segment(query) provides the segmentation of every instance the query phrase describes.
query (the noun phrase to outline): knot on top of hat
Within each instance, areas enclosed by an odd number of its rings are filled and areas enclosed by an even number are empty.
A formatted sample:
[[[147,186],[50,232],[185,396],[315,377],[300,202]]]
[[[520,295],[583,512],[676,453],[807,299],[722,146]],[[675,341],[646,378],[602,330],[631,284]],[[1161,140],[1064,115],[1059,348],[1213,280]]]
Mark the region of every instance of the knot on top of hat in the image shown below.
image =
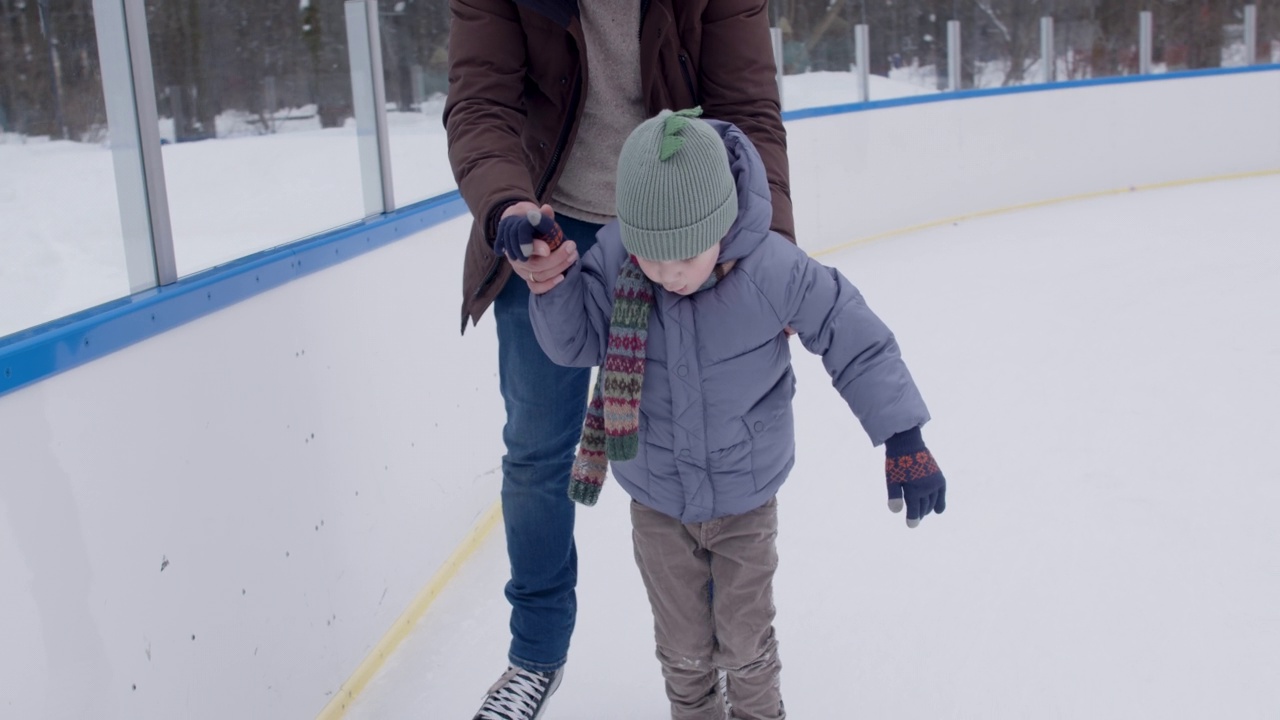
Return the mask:
[[[676,153],[684,144],[684,140],[679,134],[690,122],[690,118],[700,117],[702,113],[702,107],[698,106],[693,108],[680,110],[670,114],[664,121],[663,132],[659,155],[660,161],[666,161]]]

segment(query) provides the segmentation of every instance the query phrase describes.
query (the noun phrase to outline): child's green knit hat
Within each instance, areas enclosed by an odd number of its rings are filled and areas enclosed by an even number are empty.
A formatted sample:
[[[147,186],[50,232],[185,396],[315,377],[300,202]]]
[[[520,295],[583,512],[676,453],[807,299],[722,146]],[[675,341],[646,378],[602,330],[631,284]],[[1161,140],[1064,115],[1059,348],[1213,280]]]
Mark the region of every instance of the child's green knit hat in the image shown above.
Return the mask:
[[[684,260],[702,253],[724,238],[736,217],[738,210],[737,194],[724,143],[717,132],[706,122],[699,119],[701,107],[674,112],[666,110],[639,125],[626,140],[619,157],[616,196],[617,215],[623,244],[630,254],[653,261]]]

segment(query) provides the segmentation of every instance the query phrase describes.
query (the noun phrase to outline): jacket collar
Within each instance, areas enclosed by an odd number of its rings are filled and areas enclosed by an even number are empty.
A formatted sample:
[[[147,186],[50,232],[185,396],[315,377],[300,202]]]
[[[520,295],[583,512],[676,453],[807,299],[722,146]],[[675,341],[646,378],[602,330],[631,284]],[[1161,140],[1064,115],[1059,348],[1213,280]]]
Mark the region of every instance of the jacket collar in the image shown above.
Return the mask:
[[[579,17],[580,12],[577,0],[515,0],[515,4],[545,16],[562,27],[567,29],[573,19]]]

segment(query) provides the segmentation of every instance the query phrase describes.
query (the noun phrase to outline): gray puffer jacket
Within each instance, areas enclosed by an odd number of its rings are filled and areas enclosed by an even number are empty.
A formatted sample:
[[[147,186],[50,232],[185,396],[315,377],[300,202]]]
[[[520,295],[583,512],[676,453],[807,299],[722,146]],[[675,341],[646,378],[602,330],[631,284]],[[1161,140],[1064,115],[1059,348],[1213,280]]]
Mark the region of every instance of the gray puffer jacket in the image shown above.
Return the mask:
[[[736,262],[715,286],[685,297],[654,286],[655,300],[648,327],[647,361],[641,396],[638,456],[631,461],[610,463],[614,477],[638,502],[687,523],[749,512],[773,498],[793,466],[795,445],[792,403],[795,385],[785,327],[792,326],[807,349],[821,356],[833,382],[875,444],[927,422],[929,414],[889,329],[867,306],[858,290],[840,273],[817,262],[771,229],[770,192],[762,160],[746,136],[730,124],[711,120],[725,142],[738,189],[739,215],[722,242],[719,263]],[[616,221],[601,229],[597,243],[554,289],[529,301],[532,323],[542,349],[559,365],[585,367],[602,365],[605,357],[615,282],[626,255]]]

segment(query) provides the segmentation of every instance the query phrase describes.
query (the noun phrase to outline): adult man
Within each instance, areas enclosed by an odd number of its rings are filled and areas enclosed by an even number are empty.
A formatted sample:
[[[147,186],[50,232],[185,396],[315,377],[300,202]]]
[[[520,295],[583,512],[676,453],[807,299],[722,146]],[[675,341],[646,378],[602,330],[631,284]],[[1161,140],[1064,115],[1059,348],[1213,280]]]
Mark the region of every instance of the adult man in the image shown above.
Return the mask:
[[[502,498],[511,575],[505,591],[512,606],[509,668],[489,692],[475,720],[530,720],[539,716],[561,679],[575,619],[576,552],[573,539],[574,507],[565,492],[585,409],[589,371],[555,366],[538,347],[527,313],[529,284],[508,281],[514,271],[536,289],[558,282],[562,272],[593,244],[596,230],[613,218],[617,156],[627,136],[641,122],[661,110],[702,106],[707,116],[733,122],[752,139],[767,167],[773,203],[773,229],[794,239],[785,144],[765,0],[451,0],[449,94],[444,115],[451,164],[461,192],[475,218],[464,261],[462,328],[493,304],[499,341],[500,385],[507,411]],[[526,262],[501,258],[492,249],[504,218],[509,229],[537,207],[554,214],[569,241],[548,255],[543,243]]]

